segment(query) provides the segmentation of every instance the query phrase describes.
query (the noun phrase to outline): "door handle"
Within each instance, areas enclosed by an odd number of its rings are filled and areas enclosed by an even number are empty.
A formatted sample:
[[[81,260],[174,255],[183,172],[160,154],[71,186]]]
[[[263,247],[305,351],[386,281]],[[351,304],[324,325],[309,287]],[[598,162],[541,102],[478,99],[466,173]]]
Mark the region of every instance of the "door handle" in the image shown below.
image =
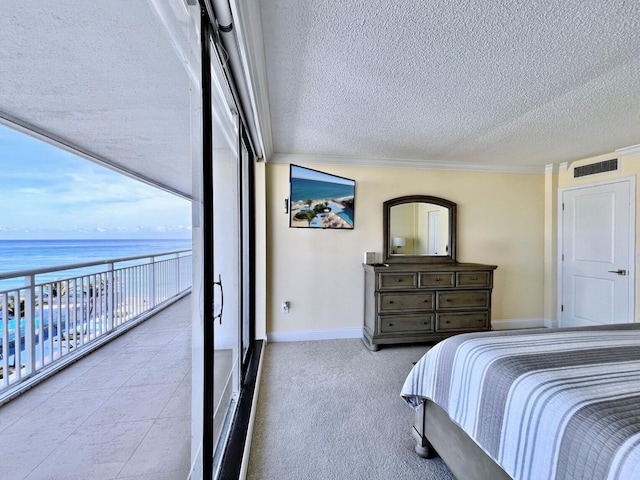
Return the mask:
[[[610,273],[615,273],[622,276],[626,276],[627,275],[627,271],[623,269],[620,269],[616,270],[607,271]]]
[[[214,315],[213,320],[219,319],[220,324],[222,324],[222,318],[224,306],[224,301],[223,286],[221,278],[221,276],[219,273],[219,280],[213,282],[215,289],[215,285],[219,285],[221,294],[221,299],[220,312],[216,315]],[[212,309],[215,313],[215,302],[212,306]]]

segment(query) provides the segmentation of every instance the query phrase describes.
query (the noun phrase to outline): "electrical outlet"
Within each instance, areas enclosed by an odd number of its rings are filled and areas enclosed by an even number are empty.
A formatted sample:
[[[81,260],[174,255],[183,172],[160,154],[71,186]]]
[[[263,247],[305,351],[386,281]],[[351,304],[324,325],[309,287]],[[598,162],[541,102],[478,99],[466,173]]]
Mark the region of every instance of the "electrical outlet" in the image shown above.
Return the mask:
[[[290,309],[289,303],[288,301],[284,301],[281,306],[281,309],[282,313],[289,313],[289,307]]]

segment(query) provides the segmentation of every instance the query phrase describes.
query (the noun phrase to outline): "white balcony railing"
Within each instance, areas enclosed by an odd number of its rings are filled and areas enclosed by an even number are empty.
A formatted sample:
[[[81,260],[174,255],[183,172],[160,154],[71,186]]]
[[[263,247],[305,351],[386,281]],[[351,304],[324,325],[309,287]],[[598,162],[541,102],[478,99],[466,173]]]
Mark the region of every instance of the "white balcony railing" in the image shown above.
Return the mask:
[[[192,254],[190,249],[147,256],[130,257],[37,270],[13,272],[0,274],[0,404],[17,391],[22,383],[37,381],[98,346],[159,309],[178,299],[191,288]]]

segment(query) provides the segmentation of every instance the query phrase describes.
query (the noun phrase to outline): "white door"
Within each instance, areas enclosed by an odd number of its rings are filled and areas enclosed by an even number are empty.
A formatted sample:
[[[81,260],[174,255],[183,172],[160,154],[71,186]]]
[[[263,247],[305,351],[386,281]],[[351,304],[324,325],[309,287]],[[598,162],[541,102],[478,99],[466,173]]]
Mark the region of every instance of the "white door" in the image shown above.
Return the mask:
[[[563,190],[561,197],[562,206],[561,215],[561,305],[558,322],[561,327],[584,326],[632,322],[634,299],[633,285],[634,267],[633,259],[635,223],[635,180],[626,179],[619,181]]]
[[[429,229],[428,244],[428,255],[438,255],[444,253],[439,251],[440,235],[440,211],[430,211],[428,214]]]

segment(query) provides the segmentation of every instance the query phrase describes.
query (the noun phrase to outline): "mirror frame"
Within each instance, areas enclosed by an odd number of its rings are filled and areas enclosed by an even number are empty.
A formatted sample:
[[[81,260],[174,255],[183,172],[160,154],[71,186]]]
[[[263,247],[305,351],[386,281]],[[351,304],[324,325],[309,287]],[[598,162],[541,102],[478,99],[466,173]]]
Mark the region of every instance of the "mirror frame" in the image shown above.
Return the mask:
[[[391,199],[383,202],[383,259],[384,263],[392,264],[403,263],[451,263],[456,262],[457,246],[457,204],[448,200],[439,197],[420,195],[411,195]],[[389,246],[390,232],[390,215],[392,207],[409,203],[431,203],[448,209],[449,215],[449,255],[391,255]]]

